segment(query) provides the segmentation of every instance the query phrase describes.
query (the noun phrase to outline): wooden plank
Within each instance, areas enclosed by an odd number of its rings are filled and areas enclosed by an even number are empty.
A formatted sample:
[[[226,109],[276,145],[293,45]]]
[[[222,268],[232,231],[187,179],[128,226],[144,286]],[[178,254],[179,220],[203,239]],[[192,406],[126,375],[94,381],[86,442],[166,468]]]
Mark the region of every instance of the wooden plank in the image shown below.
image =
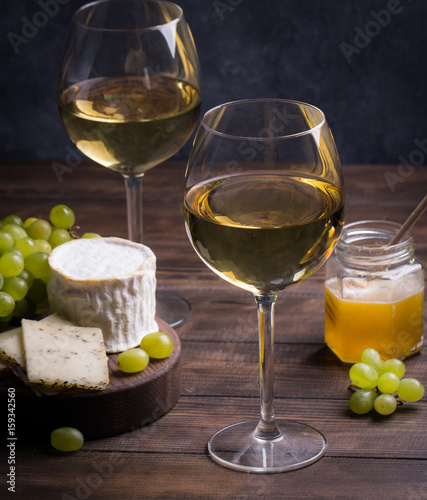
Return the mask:
[[[255,397],[258,393],[258,345],[253,342],[238,343],[228,342],[198,342],[184,342],[182,354],[183,362],[183,394],[190,395]],[[349,365],[343,363],[323,344],[299,344],[278,342],[275,347],[275,397],[293,397],[347,399],[350,380],[348,376]],[[426,349],[406,361],[406,376],[411,376],[419,379],[426,384],[425,368],[427,359]],[[427,393],[423,399],[427,400]]]
[[[239,290],[226,284],[222,287],[194,287],[190,289],[184,286],[175,288],[192,304],[192,315],[189,321],[179,329],[180,335],[184,340],[246,342],[257,342],[258,337],[257,316],[255,301],[251,293]],[[297,285],[293,288],[294,292],[290,289],[279,295],[277,303],[275,317],[276,321],[275,332],[276,341],[286,340],[286,342],[323,342],[324,328],[323,323],[324,305],[323,282],[317,288],[311,287],[310,294],[296,294]]]
[[[178,283],[174,289],[187,299],[192,306],[192,315],[186,324],[179,328],[179,334],[184,340],[198,341],[257,342],[257,316],[255,303],[251,294],[231,286],[220,287],[206,286],[199,286],[191,288]],[[279,295],[275,311],[275,342],[312,343],[324,344],[324,289],[323,280],[312,280],[313,276],[305,282],[290,288]],[[298,293],[300,288],[305,290],[304,294]]]
[[[391,417],[382,417],[374,413],[360,416],[350,413],[347,399],[324,399],[278,398],[275,403],[276,418],[293,420],[313,426],[324,434],[328,442],[327,457],[356,457],[394,459],[401,457],[407,459],[427,459],[427,441],[426,430],[427,402],[419,402],[400,407]],[[190,450],[201,454],[205,453],[207,441],[217,430],[232,423],[259,418],[259,401],[255,398],[235,398],[182,396],[176,406],[166,415],[154,423],[139,430],[107,439],[86,442],[85,451],[130,451],[146,453],[184,453]],[[425,436],[420,440],[420,430]]]
[[[406,168],[403,168],[399,165],[343,165],[344,186],[346,195],[346,202],[351,205],[357,204],[371,207],[377,209],[380,207],[388,208],[399,205],[404,206],[410,206],[417,203],[417,200],[421,201],[425,194],[425,185],[426,167],[422,166]]]
[[[105,500],[122,498],[133,499],[145,498],[150,499],[235,499],[250,498],[259,499],[282,498],[350,499],[361,498],[396,499],[409,498],[413,499],[422,498],[427,489],[426,464],[424,460],[410,460],[410,467],[405,459],[395,460],[322,457],[320,461],[308,467],[287,473],[266,475],[240,473],[227,469],[215,463],[205,454],[197,454],[190,452],[178,454],[152,453],[145,454],[129,452],[86,453],[82,452],[72,457],[49,452],[39,454],[37,462],[37,472],[34,472],[33,453],[20,454],[20,466],[14,498],[25,499],[57,498],[63,500],[72,500],[86,498]]]
[[[1,165],[2,177],[7,177],[7,185],[1,188],[8,196],[12,197],[17,194],[24,197],[35,198],[35,186],[22,180],[37,179],[37,192],[44,192],[48,197],[56,194],[50,190],[53,186],[71,194],[71,190],[84,186],[81,197],[95,196],[104,197],[124,198],[123,180],[120,174],[89,161],[85,160],[75,166],[69,165],[67,170],[63,170],[62,175],[58,175],[59,170],[54,166],[60,163],[66,165],[64,160],[57,161],[4,163]],[[413,202],[417,194],[423,194],[425,190],[423,184],[426,175],[425,166],[421,166],[406,170],[398,165],[343,165],[344,185],[348,203],[358,202],[364,204],[373,204],[377,205],[392,202],[409,205]],[[144,178],[147,188],[147,196],[159,199],[159,192],[156,187],[167,192],[175,192],[182,191],[183,183],[177,184],[173,181],[180,178],[183,182],[186,165],[185,162],[168,161],[146,173]]]

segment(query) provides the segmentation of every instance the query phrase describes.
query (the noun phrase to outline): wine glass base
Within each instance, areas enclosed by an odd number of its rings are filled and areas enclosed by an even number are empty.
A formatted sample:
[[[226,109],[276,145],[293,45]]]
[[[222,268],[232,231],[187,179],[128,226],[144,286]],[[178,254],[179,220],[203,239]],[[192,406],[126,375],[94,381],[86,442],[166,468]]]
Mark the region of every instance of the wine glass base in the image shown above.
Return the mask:
[[[174,293],[162,290],[156,290],[156,315],[173,328],[176,328],[183,325],[190,317],[192,309],[190,303],[182,297]]]
[[[258,423],[255,419],[230,425],[217,432],[208,442],[208,450],[213,459],[225,467],[246,472],[261,473],[275,473],[289,471],[305,467],[319,460],[325,454],[327,445],[325,437],[318,431],[307,425],[287,420],[278,420],[277,423],[282,433],[281,437],[270,441],[260,439],[254,436],[254,431]]]

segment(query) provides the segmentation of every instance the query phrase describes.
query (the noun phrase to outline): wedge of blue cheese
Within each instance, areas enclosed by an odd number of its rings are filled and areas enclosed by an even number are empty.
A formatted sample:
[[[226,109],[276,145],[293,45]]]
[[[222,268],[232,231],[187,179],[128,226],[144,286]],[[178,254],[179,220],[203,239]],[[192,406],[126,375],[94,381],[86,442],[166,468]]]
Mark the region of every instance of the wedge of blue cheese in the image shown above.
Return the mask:
[[[26,374],[30,384],[38,384],[44,388],[53,390],[72,389],[101,390],[105,388],[109,381],[108,361],[101,329],[94,327],[86,327],[29,320],[22,320],[22,338],[25,355]]]

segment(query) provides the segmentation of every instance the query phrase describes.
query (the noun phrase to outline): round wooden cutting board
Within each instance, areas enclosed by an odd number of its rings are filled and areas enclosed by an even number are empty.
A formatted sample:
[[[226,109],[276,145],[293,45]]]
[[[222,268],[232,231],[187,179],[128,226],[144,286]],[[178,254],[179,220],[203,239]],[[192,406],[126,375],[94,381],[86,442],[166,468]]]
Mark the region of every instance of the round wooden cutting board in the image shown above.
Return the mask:
[[[27,387],[10,379],[8,383],[0,386],[0,398],[3,408],[7,408],[7,392],[10,387],[15,387],[16,417],[16,437],[40,438],[56,428],[64,426],[74,427],[80,430],[87,440],[107,437],[130,431],[135,430],[160,418],[173,408],[179,398],[182,386],[181,373],[181,343],[175,331],[160,319],[156,318],[160,331],[167,333],[171,337],[174,347],[172,354],[164,360],[150,360],[149,365],[141,372],[134,374],[127,374],[118,370],[116,362],[118,354],[109,355],[110,382],[103,391],[66,393],[48,396],[37,396]]]

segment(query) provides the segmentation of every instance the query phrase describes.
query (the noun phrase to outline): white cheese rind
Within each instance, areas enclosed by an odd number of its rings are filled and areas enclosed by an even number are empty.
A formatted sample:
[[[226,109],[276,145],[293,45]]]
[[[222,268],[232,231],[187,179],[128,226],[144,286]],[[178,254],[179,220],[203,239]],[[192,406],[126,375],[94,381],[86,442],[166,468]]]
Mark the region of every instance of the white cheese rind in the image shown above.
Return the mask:
[[[74,240],[59,246],[51,253],[49,260],[51,275],[48,285],[48,299],[50,309],[69,319],[72,323],[82,326],[98,327],[102,330],[106,351],[110,353],[119,352],[138,345],[143,336],[159,329],[155,320],[156,259],[154,254],[148,247],[124,239],[112,237]]]
[[[22,320],[22,333],[28,381],[49,388],[58,389],[62,388],[98,390],[104,389],[109,382],[108,360],[103,341],[102,331],[98,328],[81,327],[29,320]]]

